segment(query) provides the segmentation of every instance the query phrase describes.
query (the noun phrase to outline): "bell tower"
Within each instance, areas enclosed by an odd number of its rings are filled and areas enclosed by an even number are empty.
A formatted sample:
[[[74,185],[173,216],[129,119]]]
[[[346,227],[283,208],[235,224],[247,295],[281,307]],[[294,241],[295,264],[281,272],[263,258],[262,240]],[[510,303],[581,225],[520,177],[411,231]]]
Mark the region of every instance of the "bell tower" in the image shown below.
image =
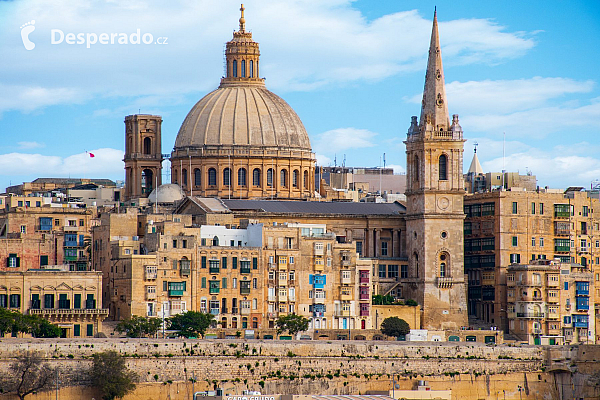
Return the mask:
[[[125,177],[125,199],[148,197],[152,190],[162,184],[161,176],[162,164],[163,159],[161,149],[161,131],[162,117],[157,115],[136,114],[125,117],[125,153],[124,158],[126,174]]]
[[[464,187],[463,172],[463,133],[456,114],[450,120],[447,106],[440,44],[438,32],[437,12],[434,16],[420,119],[413,115],[406,139],[407,169],[407,223],[407,253],[409,257],[409,278],[405,280],[405,295],[417,300],[423,310],[422,325],[423,329],[457,329],[468,324],[466,293],[466,284],[464,274],[464,240],[463,221],[465,217],[463,207]]]

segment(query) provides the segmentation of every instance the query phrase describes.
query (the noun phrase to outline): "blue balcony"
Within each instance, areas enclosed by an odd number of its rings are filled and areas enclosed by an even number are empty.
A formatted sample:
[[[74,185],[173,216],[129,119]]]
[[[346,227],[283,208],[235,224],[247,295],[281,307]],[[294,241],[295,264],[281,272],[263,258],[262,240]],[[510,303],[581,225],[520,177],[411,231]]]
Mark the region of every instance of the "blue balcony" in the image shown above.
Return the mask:
[[[218,308],[211,308],[210,310],[210,314],[215,315],[219,315],[220,311],[220,309]]]
[[[574,322],[573,323],[573,327],[578,328],[588,328],[588,322],[586,321],[576,321]]]

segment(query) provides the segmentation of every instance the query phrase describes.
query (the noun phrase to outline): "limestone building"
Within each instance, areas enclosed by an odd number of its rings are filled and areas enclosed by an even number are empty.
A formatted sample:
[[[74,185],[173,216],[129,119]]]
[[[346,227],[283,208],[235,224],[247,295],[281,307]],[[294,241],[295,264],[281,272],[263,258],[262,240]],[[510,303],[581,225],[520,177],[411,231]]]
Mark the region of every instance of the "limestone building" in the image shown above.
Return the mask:
[[[465,196],[465,210],[466,218],[464,226],[465,240],[465,272],[468,276],[469,286],[468,297],[469,313],[487,323],[498,326],[508,332],[507,307],[507,290],[506,270],[512,264],[520,264],[539,259],[558,260],[564,263],[576,263],[594,272],[595,291],[600,290],[600,217],[593,211],[600,209],[600,203],[593,192],[584,192],[578,187],[564,192],[557,190],[521,191],[498,191]]]
[[[233,39],[225,45],[226,76],[222,78],[220,86],[200,100],[187,115],[178,133],[171,156],[171,181],[181,186],[189,195],[194,194],[206,197],[235,198],[275,198],[306,199],[314,197],[315,185],[314,179],[315,157],[312,152],[308,135],[299,117],[283,99],[266,89],[264,79],[260,77],[259,44],[252,39],[252,33],[246,31],[243,5],[239,31],[234,32]]]
[[[464,183],[462,170],[463,162],[463,133],[456,113],[450,122],[446,100],[441,52],[436,14],[434,16],[420,120],[414,115],[405,141],[407,158],[407,178],[406,243],[409,265],[405,288],[409,298],[416,299],[423,309],[422,323],[424,328],[457,329],[467,324],[466,284],[463,269],[463,227],[464,213],[463,209]]]
[[[507,268],[507,308],[510,333],[531,344],[538,344],[550,345],[584,343],[596,344],[593,276],[592,272],[578,264],[563,263],[549,260],[536,260],[527,265],[512,265]]]

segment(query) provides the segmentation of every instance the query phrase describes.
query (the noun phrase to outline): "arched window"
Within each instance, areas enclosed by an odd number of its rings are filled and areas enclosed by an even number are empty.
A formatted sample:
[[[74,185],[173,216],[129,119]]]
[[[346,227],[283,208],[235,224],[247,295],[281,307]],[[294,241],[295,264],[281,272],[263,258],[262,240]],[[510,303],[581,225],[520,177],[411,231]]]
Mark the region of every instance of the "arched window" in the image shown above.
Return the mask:
[[[241,63],[241,77],[246,77],[246,65],[245,60],[242,60]]]
[[[237,77],[237,61],[235,60],[233,60],[233,77]]]
[[[219,240],[218,236],[214,236],[212,242],[212,246],[219,246]]]
[[[257,329],[258,327],[258,319],[257,317],[253,317],[252,320],[252,327],[253,329]]]
[[[294,170],[293,173],[293,179],[292,184],[294,188],[298,188],[299,184],[299,172],[298,170]]]
[[[242,317],[242,328],[244,329],[248,328],[248,318],[246,317]]]
[[[447,180],[447,159],[446,155],[442,154],[439,158],[439,180]]]
[[[208,185],[211,186],[216,186],[217,182],[217,176],[216,171],[214,168],[210,168],[208,171]]]
[[[287,179],[287,170],[283,169],[280,172],[280,185],[283,187],[287,187],[288,184]]]
[[[418,156],[415,155],[414,157],[413,164],[413,179],[415,182],[419,182],[419,160]]]
[[[221,324],[221,328],[225,329],[226,327],[227,329],[227,319],[226,317],[222,317]]]
[[[450,272],[448,267],[449,263],[449,258],[448,254],[444,252],[440,254],[439,259],[439,276],[442,277],[448,277],[450,276]]]
[[[256,168],[253,171],[253,186],[261,187],[261,173],[260,169]]]
[[[241,168],[239,169],[238,170],[238,185],[241,186],[246,186],[247,172],[245,168]]]
[[[188,181],[187,170],[188,169],[183,169],[182,172],[182,184],[183,186],[187,186]]]
[[[200,169],[196,168],[194,171],[194,185],[196,186],[200,186],[201,184],[201,173]]]
[[[152,150],[152,141],[150,137],[146,137],[145,139],[144,137],[143,148],[143,153],[148,155],[151,154]]]
[[[309,189],[309,174],[307,170],[305,170],[304,173],[304,187],[305,189]]]
[[[253,73],[253,69],[254,65],[253,60],[250,60],[249,65],[249,76],[251,79],[254,75]]]
[[[223,185],[225,186],[229,186],[230,184],[231,172],[229,168],[225,168],[223,171]]]
[[[141,183],[142,193],[143,195],[150,194],[153,188],[153,174],[152,170],[148,169],[144,169],[142,172],[141,177]]]
[[[272,187],[273,187],[274,184],[273,179],[273,169],[269,168],[267,171],[267,186]]]

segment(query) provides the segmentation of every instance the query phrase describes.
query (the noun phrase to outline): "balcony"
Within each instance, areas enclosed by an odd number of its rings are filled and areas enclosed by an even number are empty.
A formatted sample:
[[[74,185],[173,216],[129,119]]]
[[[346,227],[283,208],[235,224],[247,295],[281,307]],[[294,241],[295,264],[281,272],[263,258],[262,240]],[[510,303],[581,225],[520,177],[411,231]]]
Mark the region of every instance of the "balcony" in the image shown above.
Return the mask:
[[[324,271],[324,264],[316,264],[315,262],[314,266],[314,270],[318,272],[320,272]]]
[[[271,312],[267,313],[268,320],[269,319],[273,319],[277,318],[277,314],[274,312]]]
[[[325,302],[325,298],[314,298],[314,303],[317,304],[324,304]]]
[[[237,314],[239,313],[239,309],[237,307],[233,307],[231,313],[233,314]]]
[[[359,279],[359,283],[362,284],[367,284],[371,281],[370,280],[369,276],[361,276]]]
[[[108,309],[29,309],[28,311],[30,315],[61,315],[65,316],[74,315],[74,316],[81,315],[91,315],[108,316]]]
[[[321,256],[324,254],[324,250],[323,247],[317,248],[315,245],[314,251],[314,255]]]
[[[351,293],[345,293],[343,291],[340,295],[340,300],[345,301],[349,301],[353,300],[353,297]]]
[[[154,300],[158,297],[157,296],[156,292],[146,292],[146,300]]]
[[[507,285],[508,287],[512,287],[516,286],[516,282],[513,280],[507,280]]]
[[[293,279],[289,279],[288,282],[288,286],[294,286],[295,284],[295,280]]]
[[[182,265],[181,270],[181,276],[186,277],[188,277],[191,273],[191,269],[189,265],[188,264],[186,268],[186,266]]]
[[[348,285],[352,284],[352,279],[349,277],[346,278],[344,277],[341,278],[341,282],[342,284],[346,284]]]
[[[243,295],[249,295],[251,290],[250,288],[240,288],[240,294]]]
[[[336,310],[335,316],[338,317],[349,317],[351,313],[350,314],[350,310]]]
[[[436,279],[436,283],[439,289],[440,288],[451,288],[453,285],[453,281],[451,277],[437,277]]]
[[[511,312],[507,312],[507,318],[510,319],[515,319],[516,315],[517,314],[513,311]]]
[[[575,311],[588,311],[589,309],[589,304],[577,304],[575,309],[577,310]]]
[[[370,310],[368,309],[361,309],[360,312],[360,316],[369,316],[370,314]]]
[[[547,317],[547,319],[558,320],[560,317],[559,313],[557,312],[548,312]]]
[[[588,322],[586,321],[574,321],[573,323],[573,327],[576,328],[588,328]]]
[[[370,298],[369,293],[360,293],[359,298],[360,301],[366,301],[370,300]]]
[[[251,271],[250,267],[241,267],[240,269],[240,273],[245,274],[250,274],[251,272]]]
[[[244,315],[249,315],[250,313],[250,308],[241,308],[241,314]]]
[[[278,301],[281,302],[287,302],[288,300],[287,295],[279,295],[278,297]]]
[[[566,253],[570,252],[570,246],[558,246],[556,244],[554,248],[555,252],[559,252]]]
[[[287,269],[287,265],[288,267],[287,263],[278,263],[278,271],[286,271]]]
[[[145,279],[148,280],[156,280],[157,278],[157,271],[146,271],[145,275]]]
[[[559,287],[559,283],[558,279],[555,280],[547,279],[546,287],[551,287],[556,288],[554,287]]]
[[[175,297],[180,297],[184,295],[184,291],[181,289],[169,289],[168,292],[168,296]]]
[[[293,302],[297,301],[296,300],[295,295],[289,295],[288,297],[288,301]]]
[[[212,267],[209,267],[209,273],[212,274],[218,274],[220,270],[220,269],[217,265],[217,267],[210,266]]]
[[[518,312],[517,314],[517,318],[525,318],[540,319],[544,318],[545,313],[526,312]]]
[[[216,315],[214,316],[219,315],[220,311],[220,309],[218,308],[211,308],[210,310],[210,314],[214,315]]]
[[[271,302],[275,302],[277,301],[277,297],[274,295],[269,295],[268,297],[268,301]]]
[[[554,231],[555,236],[570,236],[570,229],[565,229],[555,228]]]
[[[589,296],[589,289],[588,289],[582,288],[584,289],[576,289],[576,296]]]
[[[220,292],[220,288],[218,287],[210,287],[209,290],[209,294],[219,294]]]

